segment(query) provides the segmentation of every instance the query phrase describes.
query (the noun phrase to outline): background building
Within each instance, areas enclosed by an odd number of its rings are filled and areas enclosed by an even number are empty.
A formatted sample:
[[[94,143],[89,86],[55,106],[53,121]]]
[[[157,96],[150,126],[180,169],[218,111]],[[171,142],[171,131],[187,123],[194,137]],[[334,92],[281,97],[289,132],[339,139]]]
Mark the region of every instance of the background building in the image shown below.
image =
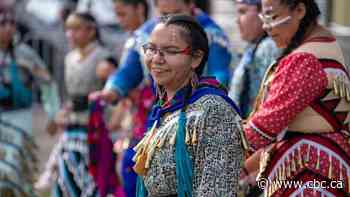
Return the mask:
[[[350,0],[316,0],[321,8],[322,15],[320,19],[322,23],[327,25],[330,29],[337,37],[342,48],[343,48],[347,63],[347,64],[350,69],[350,13],[347,11],[350,6]]]

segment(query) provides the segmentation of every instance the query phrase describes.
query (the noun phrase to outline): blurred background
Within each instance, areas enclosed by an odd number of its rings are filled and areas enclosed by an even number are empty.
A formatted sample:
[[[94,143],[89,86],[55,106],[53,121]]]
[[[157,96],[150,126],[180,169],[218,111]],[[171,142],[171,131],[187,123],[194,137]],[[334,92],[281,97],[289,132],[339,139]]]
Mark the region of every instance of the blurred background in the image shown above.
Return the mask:
[[[49,66],[49,70],[57,81],[63,82],[63,64],[64,58],[69,49],[64,33],[63,21],[69,12],[73,10],[89,10],[96,18],[100,27],[102,40],[105,44],[116,56],[119,59],[124,42],[127,36],[121,29],[114,13],[112,0],[0,0],[0,6],[10,6],[15,8],[18,27],[18,31],[16,37],[17,42],[24,42],[32,46],[45,62]],[[350,4],[350,0],[316,0],[319,4],[322,14],[320,22],[328,27],[337,37],[346,57],[347,65],[350,63],[350,15],[348,11]],[[233,0],[197,0],[197,4],[211,15],[222,27],[229,35],[232,43],[232,49],[242,53],[245,43],[240,40],[238,31],[235,21],[235,12]],[[46,117],[39,106],[34,112],[34,134],[39,146],[40,171],[49,157],[50,150],[58,138],[52,137],[44,131],[43,124],[36,124],[45,121]],[[64,96],[64,92],[61,84],[59,84],[61,95]]]
[[[62,79],[63,75],[63,70],[62,68],[64,56],[69,50],[64,33],[62,21],[71,10],[89,10],[97,19],[102,35],[102,39],[109,49],[113,50],[119,59],[123,44],[127,36],[120,28],[113,9],[113,4],[112,0],[1,0],[0,6],[14,6],[18,23],[18,41],[27,43],[35,49],[49,66],[50,70],[57,79]],[[346,10],[350,5],[350,0],[316,0],[321,8],[322,15],[320,18],[320,22],[330,28],[340,41],[341,46],[344,50],[347,62],[350,63],[350,16]],[[197,4],[208,12],[224,29],[230,36],[232,43],[232,48],[238,51],[242,51],[245,44],[240,40],[238,31],[235,22],[235,12],[233,0],[197,0]],[[151,0],[148,2],[152,4]]]

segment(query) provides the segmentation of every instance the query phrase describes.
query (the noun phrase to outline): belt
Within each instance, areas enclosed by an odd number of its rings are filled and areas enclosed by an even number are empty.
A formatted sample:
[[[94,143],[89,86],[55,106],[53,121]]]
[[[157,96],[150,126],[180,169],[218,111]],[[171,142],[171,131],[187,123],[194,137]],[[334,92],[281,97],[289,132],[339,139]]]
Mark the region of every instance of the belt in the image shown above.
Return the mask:
[[[75,96],[71,97],[72,106],[72,110],[76,112],[80,112],[83,111],[88,110],[89,107],[88,96]]]
[[[70,130],[87,130],[87,126],[86,125],[74,124],[69,124],[67,127],[68,132]]]

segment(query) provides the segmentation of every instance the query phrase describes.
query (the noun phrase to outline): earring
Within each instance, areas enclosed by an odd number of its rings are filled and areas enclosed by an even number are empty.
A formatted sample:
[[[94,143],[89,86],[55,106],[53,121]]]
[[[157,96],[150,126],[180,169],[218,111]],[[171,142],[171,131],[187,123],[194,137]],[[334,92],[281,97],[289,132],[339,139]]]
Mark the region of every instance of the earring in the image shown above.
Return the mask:
[[[191,82],[192,89],[196,89],[198,85],[199,81],[197,74],[193,71],[191,79],[190,83]]]
[[[156,93],[157,97],[159,100],[163,100],[165,95],[165,91],[163,89],[160,85],[156,85]]]

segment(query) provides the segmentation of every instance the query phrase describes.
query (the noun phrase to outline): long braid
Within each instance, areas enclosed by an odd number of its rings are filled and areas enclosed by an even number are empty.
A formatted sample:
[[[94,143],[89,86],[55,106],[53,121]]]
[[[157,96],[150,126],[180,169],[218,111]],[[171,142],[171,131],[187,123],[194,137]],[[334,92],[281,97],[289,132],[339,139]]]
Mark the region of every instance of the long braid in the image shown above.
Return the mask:
[[[188,105],[188,101],[192,93],[192,88],[189,84],[186,88],[183,101],[183,106],[181,109],[178,122],[178,129],[176,135],[175,155],[176,167],[176,173],[178,177],[177,180],[177,192],[179,197],[183,197],[192,196],[192,188],[193,170],[192,161],[190,157],[190,154],[186,145],[186,123],[187,125],[186,109]]]
[[[208,38],[206,33],[199,23],[192,17],[184,15],[167,15],[169,16],[165,16],[161,17],[160,22],[165,24],[166,25],[175,25],[180,27],[184,30],[183,31],[179,33],[182,33],[182,37],[191,45],[192,55],[192,56],[196,56],[199,50],[203,52],[203,56],[199,66],[195,69],[197,76],[201,76],[208,59],[209,53],[209,44]]]
[[[185,197],[192,196],[192,190],[193,168],[192,162],[188,148],[186,144],[186,122],[187,124],[186,111],[190,99],[192,95],[192,86],[191,81],[186,87],[183,100],[183,104],[180,113],[178,123],[178,129],[176,135],[175,159],[176,163],[177,185],[177,195],[180,197]],[[190,44],[192,52],[191,56],[195,57],[199,55],[199,51],[201,51],[203,55],[201,61],[199,65],[194,71],[199,78],[202,73],[208,58],[209,50],[208,38],[204,30],[198,22],[192,17],[184,15],[172,15],[167,17],[161,18],[161,22],[168,26],[169,25],[175,25],[181,27],[182,31],[180,32],[182,37]]]

